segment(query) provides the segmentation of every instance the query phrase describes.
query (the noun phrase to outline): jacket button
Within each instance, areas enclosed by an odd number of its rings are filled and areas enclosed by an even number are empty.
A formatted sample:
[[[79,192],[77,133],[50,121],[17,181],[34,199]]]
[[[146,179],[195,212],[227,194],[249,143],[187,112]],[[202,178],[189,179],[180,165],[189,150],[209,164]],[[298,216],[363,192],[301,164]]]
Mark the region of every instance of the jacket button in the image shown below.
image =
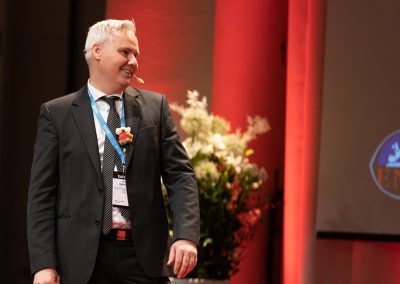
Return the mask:
[[[103,189],[102,188],[98,188],[98,192],[101,193],[103,192]]]
[[[99,220],[95,220],[95,224],[98,225],[100,225],[100,221]]]

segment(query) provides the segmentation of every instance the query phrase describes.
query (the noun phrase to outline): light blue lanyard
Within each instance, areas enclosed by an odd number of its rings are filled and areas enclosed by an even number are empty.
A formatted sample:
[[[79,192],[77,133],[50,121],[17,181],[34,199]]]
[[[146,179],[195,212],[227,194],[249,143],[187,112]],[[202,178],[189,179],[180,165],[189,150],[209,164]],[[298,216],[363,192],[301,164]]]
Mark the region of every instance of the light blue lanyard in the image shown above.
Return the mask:
[[[114,135],[109,128],[99,111],[92,95],[89,89],[88,89],[91,105],[91,107],[99,122],[104,131],[112,145],[119,157],[124,168],[125,166],[125,158],[124,153],[121,147],[117,141],[116,140]],[[124,103],[124,101],[122,97],[122,101],[121,122],[121,127],[125,127]]]

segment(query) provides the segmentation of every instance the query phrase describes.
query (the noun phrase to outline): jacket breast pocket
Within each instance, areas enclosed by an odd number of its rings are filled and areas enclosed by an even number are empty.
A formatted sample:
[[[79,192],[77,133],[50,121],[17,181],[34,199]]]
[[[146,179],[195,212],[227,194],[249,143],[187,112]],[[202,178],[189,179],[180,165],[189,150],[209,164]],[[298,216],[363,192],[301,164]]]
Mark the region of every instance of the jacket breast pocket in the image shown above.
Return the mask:
[[[137,138],[145,136],[153,136],[157,135],[158,129],[158,127],[156,126],[152,126],[150,127],[146,127],[138,130],[137,137]]]

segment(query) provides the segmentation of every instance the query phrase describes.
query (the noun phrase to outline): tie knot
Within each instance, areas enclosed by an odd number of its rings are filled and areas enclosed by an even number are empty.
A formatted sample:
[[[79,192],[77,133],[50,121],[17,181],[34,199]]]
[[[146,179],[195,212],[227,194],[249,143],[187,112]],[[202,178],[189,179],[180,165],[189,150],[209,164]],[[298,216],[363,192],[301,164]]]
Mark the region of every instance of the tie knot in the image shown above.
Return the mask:
[[[118,98],[114,96],[104,96],[100,98],[103,100],[112,107],[114,106],[115,108],[115,102]]]

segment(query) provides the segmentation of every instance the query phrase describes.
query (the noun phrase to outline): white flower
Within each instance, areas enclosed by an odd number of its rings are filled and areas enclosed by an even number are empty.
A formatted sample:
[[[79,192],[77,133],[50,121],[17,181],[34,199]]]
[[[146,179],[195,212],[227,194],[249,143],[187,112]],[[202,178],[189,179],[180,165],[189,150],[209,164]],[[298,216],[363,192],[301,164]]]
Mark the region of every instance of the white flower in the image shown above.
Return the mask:
[[[203,160],[199,162],[194,169],[195,173],[197,179],[205,179],[209,178],[213,181],[217,181],[219,177],[219,174],[216,166],[215,163],[212,162],[207,160]]]
[[[237,156],[229,155],[227,156],[226,157],[226,163],[231,165],[236,168],[236,167],[240,167],[243,161],[243,157],[241,156]]]
[[[182,143],[188,155],[191,159],[195,157],[198,153],[202,153],[203,154],[208,155],[212,154],[214,150],[211,144],[206,143],[206,144],[199,141],[200,140],[195,140],[194,141],[192,137],[188,137],[190,138],[185,139]]]
[[[270,130],[270,127],[266,118],[263,118],[259,116],[252,117],[248,116],[247,119],[247,125],[248,123],[247,131],[243,134],[243,138],[245,142],[246,143],[250,142],[250,141],[255,139],[257,135],[262,134]]]
[[[264,168],[259,168],[256,164],[252,164],[247,161],[247,163],[243,163],[242,166],[242,171],[250,173],[253,176],[258,177],[259,181],[263,182],[264,181],[266,180],[268,176],[267,173]]]
[[[206,110],[200,109],[187,109],[182,117],[181,122],[182,129],[191,136],[199,136],[199,134],[208,133],[210,129],[211,124],[211,120]]]
[[[116,134],[119,135],[120,135],[122,131],[127,132],[125,133],[129,133],[131,132],[131,128],[129,127],[119,127],[121,128],[116,128]]]
[[[251,185],[252,189],[255,190],[256,190],[260,187],[261,183],[262,182],[253,182]]]
[[[230,132],[230,123],[221,117],[209,114],[206,96],[201,98],[198,92],[195,90],[187,92],[187,101],[188,107],[180,106],[176,104],[171,104],[171,109],[179,113],[182,117],[180,122],[183,130],[190,136],[183,141],[183,145],[191,159],[198,157],[203,160],[195,164],[194,170],[198,179],[210,179],[213,181],[217,181],[219,174],[216,164],[221,163],[226,166],[228,165],[232,166],[236,174],[242,177],[246,177],[249,174],[259,180],[252,184],[252,188],[258,188],[263,180],[267,177],[264,169],[259,169],[256,164],[249,163],[248,157],[254,152],[248,147],[248,143],[259,135],[266,132],[270,129],[267,119],[258,116],[252,117],[247,117],[247,129],[243,134],[239,129],[233,133]],[[217,157],[219,161],[211,161],[206,158],[212,156]]]
[[[242,139],[240,133],[238,132],[234,134],[225,135],[224,137],[226,148],[228,152],[233,154],[236,156],[243,155],[247,147],[246,146],[245,140]]]
[[[213,147],[216,150],[224,150],[226,148],[223,137],[221,134],[220,134],[217,133],[210,136],[209,135],[208,141],[209,145]]]
[[[216,133],[222,134],[223,135],[229,132],[230,130],[230,123],[224,119],[218,116],[211,115],[212,120],[211,123],[211,132]]]
[[[188,108],[173,103],[170,105],[171,109],[177,112],[182,116],[181,122],[182,129],[191,136],[196,138],[203,139],[207,136],[211,129],[212,117],[208,114],[207,105],[207,98],[203,96],[202,100],[199,100],[199,93],[195,90],[193,91],[188,91],[188,98],[187,102],[189,106]]]
[[[194,158],[201,150],[203,146],[199,141],[193,141],[192,137],[185,139],[182,143],[187,153],[190,158]]]
[[[207,110],[207,98],[205,97],[204,96],[200,102],[199,98],[199,94],[197,90],[190,91],[188,90],[187,94],[188,98],[187,103],[193,108]]]
[[[207,144],[201,143],[202,144],[200,152],[206,155],[209,155],[213,153],[214,151],[214,149],[212,145],[211,144]]]

